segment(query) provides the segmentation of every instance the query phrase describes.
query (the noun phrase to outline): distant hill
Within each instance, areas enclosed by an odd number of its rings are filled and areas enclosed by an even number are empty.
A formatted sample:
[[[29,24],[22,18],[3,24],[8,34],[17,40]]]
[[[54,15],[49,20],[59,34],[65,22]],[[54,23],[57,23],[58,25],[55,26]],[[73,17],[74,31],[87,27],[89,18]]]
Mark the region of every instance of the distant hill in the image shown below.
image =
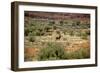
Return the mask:
[[[43,12],[29,11],[25,11],[25,16],[32,17],[33,18],[37,18],[48,19],[59,20],[72,19],[89,19],[90,18],[90,14],[86,14],[74,13],[65,13],[51,12]]]

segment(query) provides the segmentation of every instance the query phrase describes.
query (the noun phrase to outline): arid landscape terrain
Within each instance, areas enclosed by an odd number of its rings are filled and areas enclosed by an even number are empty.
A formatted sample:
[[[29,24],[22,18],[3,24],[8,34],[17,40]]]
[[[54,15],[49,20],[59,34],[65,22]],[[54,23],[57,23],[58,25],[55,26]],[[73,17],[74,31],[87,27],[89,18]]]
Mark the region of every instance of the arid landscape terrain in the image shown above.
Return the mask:
[[[55,60],[61,60],[78,59],[85,59],[90,58],[90,16],[89,14],[71,13],[66,13],[48,12],[37,12],[25,11],[24,14],[24,61],[38,61]]]

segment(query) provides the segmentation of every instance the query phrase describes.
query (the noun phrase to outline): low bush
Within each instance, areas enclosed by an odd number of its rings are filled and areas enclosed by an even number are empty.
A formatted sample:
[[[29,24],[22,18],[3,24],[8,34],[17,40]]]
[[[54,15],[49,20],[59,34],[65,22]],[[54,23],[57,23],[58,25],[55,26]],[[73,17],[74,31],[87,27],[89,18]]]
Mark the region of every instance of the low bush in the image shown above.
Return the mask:
[[[90,58],[90,50],[86,48],[82,48],[78,50],[73,52],[66,53],[67,59],[81,59]]]
[[[35,36],[30,36],[29,39],[30,42],[35,42]]]
[[[38,55],[38,60],[60,60],[58,59],[62,60],[60,59],[66,59],[66,54],[64,49],[63,46],[59,45],[61,44],[52,43],[48,43],[47,45],[48,46],[40,50],[39,57]]]

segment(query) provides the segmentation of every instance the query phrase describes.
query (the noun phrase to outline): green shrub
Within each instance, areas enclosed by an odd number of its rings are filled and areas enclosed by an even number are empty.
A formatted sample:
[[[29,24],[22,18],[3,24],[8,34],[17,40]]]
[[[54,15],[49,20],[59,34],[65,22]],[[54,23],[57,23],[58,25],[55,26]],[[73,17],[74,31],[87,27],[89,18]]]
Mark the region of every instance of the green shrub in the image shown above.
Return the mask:
[[[30,31],[28,28],[25,28],[24,31],[25,31],[24,34],[25,36],[29,36],[28,35]]]
[[[45,26],[44,30],[47,32],[51,29],[52,29],[52,26]]]
[[[36,30],[31,32],[30,31],[29,36],[40,36],[41,34],[42,33],[38,30]]]
[[[52,43],[48,43],[47,45],[48,46],[40,50],[39,57],[38,55],[38,60],[55,60],[62,59],[66,59],[66,54],[64,49],[63,46],[59,45],[61,44]]]
[[[56,30],[57,28],[56,24],[55,26],[54,24],[53,29]]]
[[[89,58],[90,56],[90,50],[86,48],[82,48],[76,51],[67,53],[67,55],[66,55],[68,59],[80,59]]]
[[[50,21],[49,24],[51,26],[56,23],[54,21]]]
[[[80,21],[77,21],[76,24],[77,26],[80,25]]]
[[[70,31],[69,35],[70,33],[70,36],[74,36],[74,31]]]
[[[29,39],[30,42],[35,42],[35,36],[30,36]]]
[[[36,36],[36,32],[31,32],[30,31],[29,36]]]
[[[60,21],[60,24],[63,25],[64,23],[64,21]]]
[[[87,39],[88,35],[85,31],[84,33],[81,33],[81,38],[83,39]]]

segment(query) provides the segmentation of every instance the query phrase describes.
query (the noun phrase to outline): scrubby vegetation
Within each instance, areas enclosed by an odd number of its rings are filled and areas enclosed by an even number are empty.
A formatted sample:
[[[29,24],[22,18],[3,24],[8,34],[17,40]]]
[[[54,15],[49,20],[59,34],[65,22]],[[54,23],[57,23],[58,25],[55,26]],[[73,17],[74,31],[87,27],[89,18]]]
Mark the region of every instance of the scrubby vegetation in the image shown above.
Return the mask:
[[[64,59],[62,60],[67,59],[80,59],[89,58],[90,57],[89,52],[90,54],[90,50],[87,48],[80,48],[79,50],[72,52],[73,51],[68,52],[70,51],[65,51],[63,46],[56,43],[57,44],[53,43],[48,43],[47,47],[44,48],[40,50],[38,57],[38,60],[41,60],[39,61],[44,60],[42,61],[49,60],[60,60]]]
[[[66,53],[63,46],[59,44],[52,43],[48,43],[47,47],[44,48],[40,50],[39,54],[39,58],[37,59],[42,60],[57,60],[66,59]]]
[[[80,59],[89,58],[90,56],[90,42],[89,44],[90,38],[90,15],[88,14],[69,13],[60,13],[38,12],[33,12],[25,11],[25,16],[24,21],[25,19],[24,32],[24,44],[25,49],[24,54],[25,52],[24,59],[25,61],[29,61],[40,60],[38,61],[45,60],[52,60],[69,59]]]
[[[66,54],[66,58],[69,59],[80,59],[89,58],[90,57],[89,53],[90,55],[90,50],[87,48],[80,48],[79,50],[72,52],[67,52]]]

